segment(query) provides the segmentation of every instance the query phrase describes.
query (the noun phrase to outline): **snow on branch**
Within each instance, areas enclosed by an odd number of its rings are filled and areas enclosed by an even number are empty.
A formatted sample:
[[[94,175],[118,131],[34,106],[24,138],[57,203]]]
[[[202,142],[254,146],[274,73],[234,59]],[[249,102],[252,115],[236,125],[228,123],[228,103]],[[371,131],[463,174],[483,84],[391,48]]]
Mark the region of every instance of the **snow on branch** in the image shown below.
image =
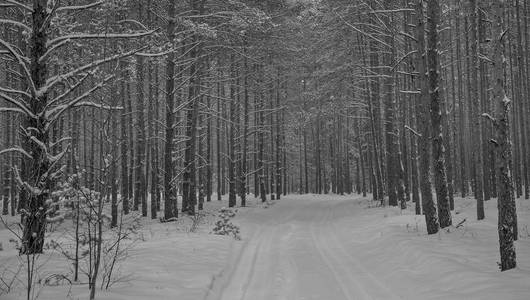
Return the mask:
[[[28,68],[26,64],[26,63],[30,62],[28,58],[17,53],[11,45],[2,39],[0,39],[0,45],[4,46],[17,60],[19,64],[23,69],[28,82],[30,87],[35,94],[36,94],[36,88],[34,83],[32,79]]]
[[[392,48],[389,44],[385,42],[371,34],[363,31],[359,29],[349,22],[344,19],[343,16],[336,12],[335,13],[344,23],[345,24],[357,32],[368,37],[385,46],[389,48]]]
[[[114,75],[110,75],[102,81],[78,97],[70,101],[69,103],[55,107],[55,108],[45,112],[46,114],[46,118],[50,122],[45,126],[49,127],[52,123],[53,124],[55,120],[67,110],[75,106],[79,106],[81,101],[89,96],[94,92],[102,87],[109,81],[115,77]]]
[[[47,155],[48,155],[48,148],[44,142],[40,140],[36,137],[33,135],[29,136],[29,138],[32,141],[41,148],[42,151]]]
[[[27,182],[23,180],[22,179],[17,167],[13,168],[15,179],[21,187],[31,194],[31,195],[36,196],[41,195],[43,192],[43,190],[37,187],[35,187],[31,185]]]
[[[89,9],[100,5],[104,3],[104,1],[100,1],[96,2],[84,5],[72,6],[67,6],[61,7],[57,9],[57,12],[72,11],[78,10]]]
[[[22,100],[18,100],[13,98],[2,92],[0,92],[0,98],[2,98],[8,102],[14,105],[25,114],[29,117],[34,118],[36,118],[35,114],[32,113],[26,104]]]
[[[147,31],[148,29],[145,25],[138,21],[133,19],[127,19],[119,21],[116,23],[121,24],[126,23],[130,23],[134,24],[138,26],[142,29]]]
[[[45,85],[41,88],[40,92],[42,93],[46,92],[50,90],[57,84],[62,81],[67,79],[77,74],[97,67],[98,66],[111,61],[122,58],[134,55],[134,54],[147,48],[149,46],[145,46],[122,54],[117,54],[113,56],[98,60],[92,62],[83,66],[77,68],[67,73],[54,76],[48,79]]]
[[[153,30],[135,33],[121,34],[113,34],[109,33],[105,34],[78,34],[61,36],[51,40],[47,43],[47,47],[52,47],[56,44],[61,42],[65,40],[86,39],[113,39],[126,38],[124,39],[131,38],[137,38],[146,36],[150,35],[159,29],[155,29]]]
[[[0,19],[0,23],[2,23],[14,25],[20,27],[26,31],[29,32],[31,32],[31,29],[26,25],[21,22],[16,21],[8,19]]]
[[[422,135],[418,132],[410,127],[411,126],[405,125],[404,128],[410,131],[415,135],[419,137],[422,137]]]
[[[22,154],[27,157],[31,159],[32,157],[29,153],[24,150],[24,149],[16,147],[17,148],[11,148],[5,149],[0,151],[0,155],[12,152],[17,152]]]
[[[7,3],[5,4],[0,4],[0,7],[17,7],[28,12],[33,12],[33,10],[31,7],[17,1],[13,0],[5,0],[3,1]]]
[[[497,119],[490,115],[491,114],[486,113],[482,113],[481,116],[489,120],[494,125],[492,126],[496,126],[498,125],[497,121],[498,123]]]
[[[0,108],[0,113],[6,113],[10,112],[17,113],[25,114],[26,113],[22,110],[18,108]]]
[[[55,50],[66,44],[70,42],[70,39],[66,39],[48,48],[44,54],[39,58],[39,62],[41,63],[45,61],[50,54]]]
[[[46,109],[47,109],[52,106],[64,99],[80,86],[89,76],[93,75],[96,71],[97,70],[93,70],[84,75],[80,80],[63,93],[55,98],[49,101],[45,108]]]
[[[70,137],[64,137],[56,141],[51,143],[50,146],[51,149],[55,148],[56,146],[61,145],[63,142],[70,141],[73,139]]]
[[[407,53],[404,55],[397,61],[392,69],[393,70],[395,70],[401,62],[407,58],[408,57],[414,54],[418,53],[418,51],[416,50],[414,50]]]
[[[414,9],[404,8],[398,8],[400,9],[383,10],[374,10],[367,12],[370,13],[391,13],[408,12],[415,12],[415,10]]]
[[[121,106],[112,106],[101,104],[95,103],[90,101],[86,101],[84,102],[80,102],[73,106],[76,107],[90,107],[102,109],[107,110],[121,110],[125,109]]]
[[[405,94],[414,94],[418,95],[422,93],[421,92],[417,90],[401,90],[398,92]]]
[[[54,156],[52,155],[48,155],[48,157],[47,157],[51,164],[48,170],[49,170],[48,172],[54,169],[56,165],[68,152],[70,148],[70,145],[66,146],[61,152]]]
[[[2,91],[9,94],[18,94],[25,97],[29,98],[32,96],[24,91],[6,88],[0,86],[0,91]]]

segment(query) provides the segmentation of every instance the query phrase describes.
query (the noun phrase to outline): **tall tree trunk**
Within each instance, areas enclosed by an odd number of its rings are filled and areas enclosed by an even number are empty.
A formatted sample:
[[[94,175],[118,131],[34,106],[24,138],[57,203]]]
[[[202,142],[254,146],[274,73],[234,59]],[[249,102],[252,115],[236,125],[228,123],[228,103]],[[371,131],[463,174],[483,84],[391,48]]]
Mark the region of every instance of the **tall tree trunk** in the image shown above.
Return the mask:
[[[190,57],[192,61],[189,70],[190,77],[188,91],[188,103],[186,123],[186,145],[184,159],[184,166],[182,190],[183,197],[182,202],[182,210],[190,215],[195,215],[195,206],[197,201],[196,194],[196,155],[197,133],[197,128],[201,90],[201,81],[203,65],[202,50],[203,47],[198,35],[194,35],[191,39],[191,44]],[[191,8],[197,15],[201,15],[204,10],[204,1],[195,1],[191,3]],[[195,46],[196,42],[199,44]]]
[[[498,212],[498,228],[501,260],[500,267],[501,271],[509,270],[516,267],[516,255],[514,243],[514,228],[516,225],[516,208],[510,168],[511,160],[511,149],[509,115],[509,109],[510,101],[505,94],[504,77],[505,63],[503,39],[505,33],[503,27],[503,15],[504,1],[493,1],[492,54],[494,69],[494,98],[497,103],[497,114],[494,122],[496,130],[497,169],[500,176],[499,185]]]
[[[474,166],[476,171],[475,178],[475,192],[477,203],[477,219],[480,220],[484,219],[483,170],[482,132],[482,126],[480,120],[481,106],[478,87],[479,81],[479,67],[480,65],[478,59],[479,54],[478,25],[479,20],[477,0],[470,0],[470,15],[471,49],[471,80],[472,80],[470,88],[471,97],[473,102],[472,107],[472,125],[473,131],[472,135],[474,139],[473,144],[474,152],[473,150]]]
[[[275,189],[276,193],[276,198],[278,201],[281,197],[282,187],[282,181],[281,150],[281,113],[282,113],[280,105],[281,87],[282,87],[281,80],[281,73],[279,69],[278,70],[277,76],[277,80],[276,107],[275,117],[276,125],[276,166],[275,171],[276,169],[276,179],[275,183],[276,183]]]
[[[46,214],[41,212],[47,211],[46,201],[49,197],[49,193],[52,187],[52,183],[49,177],[51,164],[50,159],[41,145],[49,145],[48,121],[42,113],[48,102],[48,93],[34,94],[28,100],[31,112],[37,117],[27,116],[23,122],[24,133],[21,134],[22,147],[32,158],[24,158],[25,163],[28,167],[27,172],[23,178],[32,188],[31,190],[25,189],[27,197],[22,218],[23,231],[20,252],[27,255],[31,254],[42,253],[46,228]],[[33,0],[32,31],[30,35],[30,76],[35,89],[37,90],[43,87],[46,83],[48,68],[46,61],[41,59],[47,51],[48,31],[49,24],[47,20],[49,16],[46,0]]]
[[[432,142],[435,182],[438,206],[438,212],[440,225],[441,229],[452,225],[449,201],[447,177],[446,172],[446,165],[444,153],[444,139],[442,125],[442,117],[441,104],[439,71],[440,67],[439,58],[439,54],[437,49],[438,37],[438,33],[437,29],[440,18],[441,9],[438,0],[429,0],[427,9],[428,35],[428,50],[427,55],[429,79],[431,121],[432,127]]]
[[[416,4],[417,44],[417,55],[416,63],[419,74],[417,82],[420,93],[418,99],[417,107],[418,121],[421,137],[420,136],[419,150],[420,162],[419,166],[420,172],[420,181],[422,208],[425,216],[428,234],[433,234],[438,232],[439,228],[438,220],[436,214],[436,208],[433,201],[432,195],[430,175],[430,155],[431,151],[430,142],[430,123],[428,89],[426,72],[425,45],[425,33],[423,0],[417,0]]]
[[[120,150],[121,172],[121,190],[122,208],[123,214],[127,215],[129,212],[129,202],[130,196],[129,191],[129,187],[128,150],[128,143],[127,126],[130,126],[127,121],[127,114],[128,112],[126,108],[126,85],[125,81],[127,80],[126,73],[125,69],[127,68],[126,64],[124,60],[120,60],[119,64],[121,72],[120,85],[120,94],[121,104],[124,108],[121,114],[120,119],[120,132],[121,136],[120,143]]]
[[[229,110],[230,116],[229,132],[228,149],[228,154],[229,158],[228,169],[229,193],[229,207],[234,207],[236,204],[236,176],[235,172],[236,164],[235,141],[237,116],[236,109],[236,87],[235,78],[236,76],[234,56],[232,54],[230,60],[231,70],[230,75],[231,79],[230,90]]]
[[[246,188],[247,182],[246,180],[248,171],[247,168],[248,135],[249,119],[249,102],[248,79],[249,74],[248,71],[248,61],[245,57],[244,66],[244,93],[243,116],[243,123],[242,146],[241,169],[240,186],[240,190],[241,206],[244,207],[246,206],[246,196],[247,190]]]
[[[175,54],[172,50],[168,55],[166,61],[166,80],[165,87],[166,91],[165,108],[166,113],[165,136],[164,159],[164,219],[167,220],[178,217],[177,201],[176,184],[173,183],[173,169],[174,169],[172,157],[174,130],[174,103],[175,89],[174,84],[175,70],[175,66],[174,62],[175,58]],[[168,7],[168,13],[169,17],[167,31],[168,39],[173,40],[174,38],[175,22],[174,18],[175,14],[175,8],[177,0],[170,0]]]
[[[136,112],[136,135],[135,139],[136,143],[136,157],[134,166],[135,170],[134,203],[134,210],[138,210],[140,205],[142,206],[142,216],[147,216],[147,205],[145,197],[145,151],[146,147],[145,138],[145,126],[144,113],[145,107],[144,100],[144,59],[141,55],[136,58],[136,69],[137,91],[137,95],[136,99],[137,103]]]

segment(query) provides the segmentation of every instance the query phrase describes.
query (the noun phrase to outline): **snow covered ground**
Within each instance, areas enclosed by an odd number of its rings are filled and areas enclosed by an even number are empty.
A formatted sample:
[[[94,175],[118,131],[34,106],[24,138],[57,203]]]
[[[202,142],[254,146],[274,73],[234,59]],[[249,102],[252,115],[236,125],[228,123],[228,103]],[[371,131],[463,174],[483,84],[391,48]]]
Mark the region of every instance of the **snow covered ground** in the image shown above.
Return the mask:
[[[466,220],[461,227],[442,231],[438,234],[427,237],[423,216],[415,216],[412,209],[402,212],[396,208],[376,208],[366,199],[354,196],[291,195],[264,209],[254,200],[249,208],[241,208],[233,222],[241,226],[242,240],[208,234],[216,219],[213,213],[227,203],[214,202],[207,204],[206,214],[197,230],[190,232],[192,221],[183,217],[179,222],[162,224],[156,221],[144,220],[126,261],[122,263],[119,271],[123,278],[106,291],[98,291],[98,299],[271,300],[414,299],[530,299],[530,201],[518,200],[518,210],[520,237],[517,243],[518,266],[516,270],[501,273],[497,268],[498,250],[495,200],[486,202],[486,220],[475,222],[475,207],[473,199],[456,199],[456,209],[453,215],[453,224]],[[40,286],[39,299],[86,299],[88,294],[87,285]],[[58,272],[67,276],[70,268],[58,253],[43,255],[39,260],[44,265],[38,272],[42,278]],[[5,249],[0,252],[0,275],[9,268],[14,269],[19,260],[10,242],[8,230],[0,230],[0,241]],[[18,282],[14,291],[0,299],[19,299],[23,294],[23,283]]]

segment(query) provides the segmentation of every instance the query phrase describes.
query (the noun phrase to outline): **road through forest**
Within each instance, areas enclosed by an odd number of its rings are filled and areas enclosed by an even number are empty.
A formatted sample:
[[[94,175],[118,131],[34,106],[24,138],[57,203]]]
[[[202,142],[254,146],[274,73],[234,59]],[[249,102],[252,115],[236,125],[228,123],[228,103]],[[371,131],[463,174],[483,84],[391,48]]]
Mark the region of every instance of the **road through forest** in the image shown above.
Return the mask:
[[[400,299],[370,272],[370,266],[365,265],[345,241],[357,240],[352,233],[359,232],[358,241],[367,240],[362,231],[351,231],[341,225],[341,220],[349,218],[349,227],[356,225],[350,222],[358,219],[358,228],[362,227],[364,218],[360,216],[364,209],[360,204],[360,199],[344,198],[331,200],[315,198],[311,199],[290,199],[278,201],[265,212],[250,213],[241,220],[250,236],[246,238],[242,250],[230,259],[233,263],[225,272],[217,289],[212,291],[209,299],[230,300],[262,300],[329,299],[344,300],[373,299]]]

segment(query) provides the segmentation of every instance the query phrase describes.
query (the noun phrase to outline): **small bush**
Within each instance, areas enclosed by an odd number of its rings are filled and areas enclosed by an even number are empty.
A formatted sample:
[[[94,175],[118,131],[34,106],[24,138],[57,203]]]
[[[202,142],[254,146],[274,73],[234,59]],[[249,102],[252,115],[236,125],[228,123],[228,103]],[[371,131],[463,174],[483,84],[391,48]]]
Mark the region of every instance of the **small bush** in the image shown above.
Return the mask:
[[[216,222],[213,231],[212,229],[213,234],[222,235],[226,235],[233,236],[237,240],[241,240],[240,234],[240,230],[239,226],[235,225],[230,221],[235,215],[235,211],[226,208],[222,208],[219,212],[218,217],[221,219]]]

